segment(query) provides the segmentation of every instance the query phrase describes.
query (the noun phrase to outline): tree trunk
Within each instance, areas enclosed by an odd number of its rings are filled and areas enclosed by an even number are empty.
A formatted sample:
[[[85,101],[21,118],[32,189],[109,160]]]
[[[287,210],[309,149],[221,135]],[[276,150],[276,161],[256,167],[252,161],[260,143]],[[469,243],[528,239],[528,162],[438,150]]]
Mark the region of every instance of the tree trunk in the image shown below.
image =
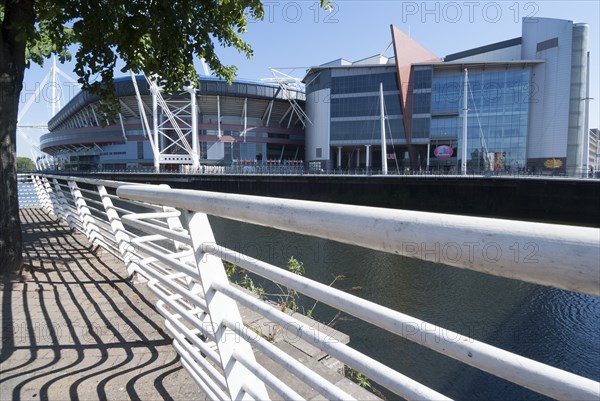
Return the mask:
[[[19,97],[22,89],[25,65],[25,41],[28,33],[33,32],[34,22],[33,0],[13,0],[4,2],[4,16],[0,32],[0,273],[8,273],[20,268],[22,261],[22,240],[17,191],[16,162],[16,132]]]

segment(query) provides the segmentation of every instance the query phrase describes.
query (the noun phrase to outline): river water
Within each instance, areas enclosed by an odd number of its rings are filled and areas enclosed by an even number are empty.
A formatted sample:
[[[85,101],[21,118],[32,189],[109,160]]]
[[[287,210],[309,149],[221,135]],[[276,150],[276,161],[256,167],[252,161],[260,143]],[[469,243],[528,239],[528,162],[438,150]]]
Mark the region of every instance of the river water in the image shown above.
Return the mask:
[[[218,218],[210,218],[217,241],[227,247],[283,267],[289,257],[293,256],[304,263],[306,277],[328,284],[339,274],[345,277],[335,282],[335,287],[409,315],[547,364],[599,381],[600,377],[600,299],[593,297],[501,278],[380,252]],[[412,378],[452,398],[459,400],[538,400],[544,397],[480,371],[346,315],[341,315],[335,321],[333,327],[351,336],[350,345]],[[335,312],[319,304],[314,311],[314,317],[323,322],[330,322],[335,316]],[[303,306],[308,309],[313,302],[304,298]],[[385,396],[391,400],[399,397],[384,391]]]

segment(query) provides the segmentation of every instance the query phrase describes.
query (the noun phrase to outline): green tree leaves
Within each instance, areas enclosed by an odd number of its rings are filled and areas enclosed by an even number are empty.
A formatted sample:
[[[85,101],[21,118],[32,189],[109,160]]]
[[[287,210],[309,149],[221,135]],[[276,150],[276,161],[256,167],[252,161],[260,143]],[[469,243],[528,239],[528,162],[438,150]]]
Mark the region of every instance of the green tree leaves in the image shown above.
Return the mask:
[[[232,47],[249,57],[253,56],[252,47],[239,36],[246,31],[248,17],[260,20],[263,16],[263,7],[260,0],[223,0],[219,1],[203,0],[192,1],[180,0],[144,0],[134,1],[112,0],[37,0],[35,4],[36,23],[34,27],[17,27],[27,41],[27,60],[41,64],[50,54],[58,54],[63,61],[71,58],[68,49],[75,45],[74,56],[76,60],[75,71],[84,90],[100,95],[103,100],[103,108],[108,117],[114,117],[117,111],[112,82],[119,57],[125,65],[120,72],[134,71],[156,77],[165,84],[165,90],[170,91],[180,90],[184,81],[198,82],[193,60],[203,58],[215,74],[231,82],[236,72],[236,66],[223,64],[217,55],[218,47]]]
[[[34,163],[30,158],[24,157],[17,157],[16,160],[16,166],[18,171],[31,171],[36,170],[36,167]]]

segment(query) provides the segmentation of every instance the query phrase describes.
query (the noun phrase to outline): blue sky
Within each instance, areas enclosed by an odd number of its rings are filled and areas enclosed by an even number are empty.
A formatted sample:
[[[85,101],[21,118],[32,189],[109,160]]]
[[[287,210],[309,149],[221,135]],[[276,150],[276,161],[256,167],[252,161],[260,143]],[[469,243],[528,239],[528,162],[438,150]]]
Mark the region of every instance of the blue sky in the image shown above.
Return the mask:
[[[527,16],[568,19],[577,22],[585,22],[590,25],[591,79],[590,127],[599,127],[600,93],[600,1],[456,1],[450,2],[341,0],[335,2],[331,13],[318,8],[318,0],[294,1],[263,1],[265,8],[265,20],[250,22],[245,38],[254,48],[254,57],[250,60],[233,50],[223,48],[219,53],[223,63],[238,65],[238,78],[255,79],[270,77],[269,67],[284,68],[284,72],[301,78],[307,67],[324,63],[337,58],[344,58],[353,61],[383,52],[391,41],[389,24],[394,24],[439,57],[483,45],[521,36],[521,18]],[[44,67],[34,66],[26,72],[21,104],[28,100],[49,70],[49,60]],[[38,98],[22,119],[21,124],[45,123],[50,117],[50,106]],[[31,157],[31,148],[27,140],[17,135],[17,152],[19,156]],[[25,132],[31,142],[38,143],[43,130],[26,128]],[[63,99],[76,92],[76,87],[67,84]],[[61,70],[72,76],[73,64],[59,66]],[[386,54],[392,55],[391,47]]]

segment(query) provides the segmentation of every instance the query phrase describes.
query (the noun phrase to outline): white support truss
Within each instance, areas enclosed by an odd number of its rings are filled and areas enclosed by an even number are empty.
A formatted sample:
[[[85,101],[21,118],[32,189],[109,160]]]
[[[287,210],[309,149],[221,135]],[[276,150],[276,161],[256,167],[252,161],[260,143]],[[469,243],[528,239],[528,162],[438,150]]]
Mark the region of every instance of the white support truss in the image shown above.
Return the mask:
[[[179,96],[167,97],[163,96],[162,89],[152,80],[145,76],[152,98],[152,129],[146,115],[147,107],[138,89],[135,76],[131,73],[132,80],[136,91],[139,113],[142,119],[145,132],[151,144],[154,156],[154,168],[159,171],[161,165],[171,164],[184,165],[190,165],[194,169],[198,169],[200,165],[200,151],[198,133],[198,112],[196,94],[196,89],[190,85],[183,88],[189,95],[189,99]]]
[[[306,122],[312,124],[312,122],[308,116],[297,102],[293,92],[300,91],[304,92],[304,85],[300,79],[291,76],[273,68],[269,68],[273,76],[274,77],[262,79],[263,82],[277,83],[281,88],[283,96],[290,103],[292,114],[296,114],[303,127],[306,127]],[[288,128],[291,123],[293,117],[290,117],[290,121],[288,124]]]

